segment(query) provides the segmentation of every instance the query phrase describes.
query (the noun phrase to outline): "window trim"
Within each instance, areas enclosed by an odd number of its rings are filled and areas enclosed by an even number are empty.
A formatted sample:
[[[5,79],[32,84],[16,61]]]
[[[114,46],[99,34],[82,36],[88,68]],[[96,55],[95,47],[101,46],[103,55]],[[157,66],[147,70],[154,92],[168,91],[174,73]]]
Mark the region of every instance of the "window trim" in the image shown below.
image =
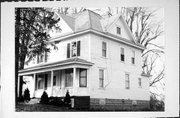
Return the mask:
[[[84,69],[80,68],[79,71],[79,87],[87,87],[87,69]],[[86,85],[84,86],[82,86],[81,82],[81,78],[85,78],[86,82]],[[81,74],[81,70],[85,70],[86,71],[86,75],[85,76],[81,76],[80,72]]]

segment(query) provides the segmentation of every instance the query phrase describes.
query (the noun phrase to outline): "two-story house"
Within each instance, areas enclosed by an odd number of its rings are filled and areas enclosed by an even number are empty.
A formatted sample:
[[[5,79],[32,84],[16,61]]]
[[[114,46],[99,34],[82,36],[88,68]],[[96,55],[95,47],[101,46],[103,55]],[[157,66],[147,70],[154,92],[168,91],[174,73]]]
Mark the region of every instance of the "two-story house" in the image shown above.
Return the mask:
[[[149,93],[149,76],[142,74],[142,65],[141,54],[145,48],[134,41],[134,38],[129,28],[121,14],[109,17],[103,17],[93,11],[87,10],[80,13],[69,16],[61,14],[59,14],[62,32],[52,37],[49,43],[55,42],[58,49],[56,50],[51,47],[51,52],[43,55],[38,55],[37,58],[24,67],[26,68],[19,71],[19,77],[22,76],[30,82],[27,85],[30,91],[31,98],[32,97],[40,98],[44,90],[51,96],[64,97],[68,89],[71,96],[90,96],[90,107],[94,108],[103,106],[105,108],[122,108],[123,105],[130,108],[133,106],[140,108],[145,108],[149,107],[150,94]]]

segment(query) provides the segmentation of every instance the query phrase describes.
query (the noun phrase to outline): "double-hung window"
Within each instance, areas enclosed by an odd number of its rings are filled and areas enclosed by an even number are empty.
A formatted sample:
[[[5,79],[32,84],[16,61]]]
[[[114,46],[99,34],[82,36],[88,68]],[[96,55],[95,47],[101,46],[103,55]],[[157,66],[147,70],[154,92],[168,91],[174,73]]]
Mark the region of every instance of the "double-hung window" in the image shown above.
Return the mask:
[[[121,28],[119,27],[117,27],[117,34],[121,35]]]
[[[142,82],[141,78],[138,78],[138,83],[139,87],[142,87]]]
[[[87,69],[80,69],[79,76],[79,86],[82,87],[87,87]]]
[[[121,48],[121,56],[120,54],[121,61],[125,61],[124,48]]]
[[[107,46],[106,42],[102,42],[102,56],[105,57],[108,55],[106,54],[107,52]]]
[[[47,58],[48,56],[47,52],[43,52],[43,53],[37,55],[37,63],[47,62]]]
[[[130,89],[130,83],[129,74],[125,74],[125,87],[126,89]]]
[[[102,88],[104,87],[104,71],[105,70],[101,69],[99,71],[99,87]]]
[[[135,51],[132,51],[132,55],[131,60],[132,64],[135,64]]]

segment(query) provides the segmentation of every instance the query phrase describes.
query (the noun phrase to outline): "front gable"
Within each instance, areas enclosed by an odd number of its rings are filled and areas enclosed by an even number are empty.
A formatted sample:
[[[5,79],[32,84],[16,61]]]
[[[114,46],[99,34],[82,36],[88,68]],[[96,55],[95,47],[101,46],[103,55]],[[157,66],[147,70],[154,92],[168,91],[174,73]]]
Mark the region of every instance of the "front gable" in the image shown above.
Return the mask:
[[[114,19],[110,25],[106,27],[106,32],[108,32],[115,35],[126,39],[130,41],[134,42],[134,37],[125,21],[121,15],[119,15],[115,18],[117,19]],[[118,31],[119,30],[121,31]]]

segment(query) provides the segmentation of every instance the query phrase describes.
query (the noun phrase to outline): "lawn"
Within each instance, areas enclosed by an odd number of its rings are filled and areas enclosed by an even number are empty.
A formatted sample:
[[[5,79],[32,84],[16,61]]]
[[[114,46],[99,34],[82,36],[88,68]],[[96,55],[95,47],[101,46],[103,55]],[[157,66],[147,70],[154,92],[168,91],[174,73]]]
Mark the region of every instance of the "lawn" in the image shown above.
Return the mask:
[[[20,104],[16,105],[16,111],[19,112],[42,112],[42,111],[46,112],[50,112],[63,111],[76,111],[74,109],[70,109],[66,107],[60,107],[51,105],[39,104],[33,104],[19,103]]]

